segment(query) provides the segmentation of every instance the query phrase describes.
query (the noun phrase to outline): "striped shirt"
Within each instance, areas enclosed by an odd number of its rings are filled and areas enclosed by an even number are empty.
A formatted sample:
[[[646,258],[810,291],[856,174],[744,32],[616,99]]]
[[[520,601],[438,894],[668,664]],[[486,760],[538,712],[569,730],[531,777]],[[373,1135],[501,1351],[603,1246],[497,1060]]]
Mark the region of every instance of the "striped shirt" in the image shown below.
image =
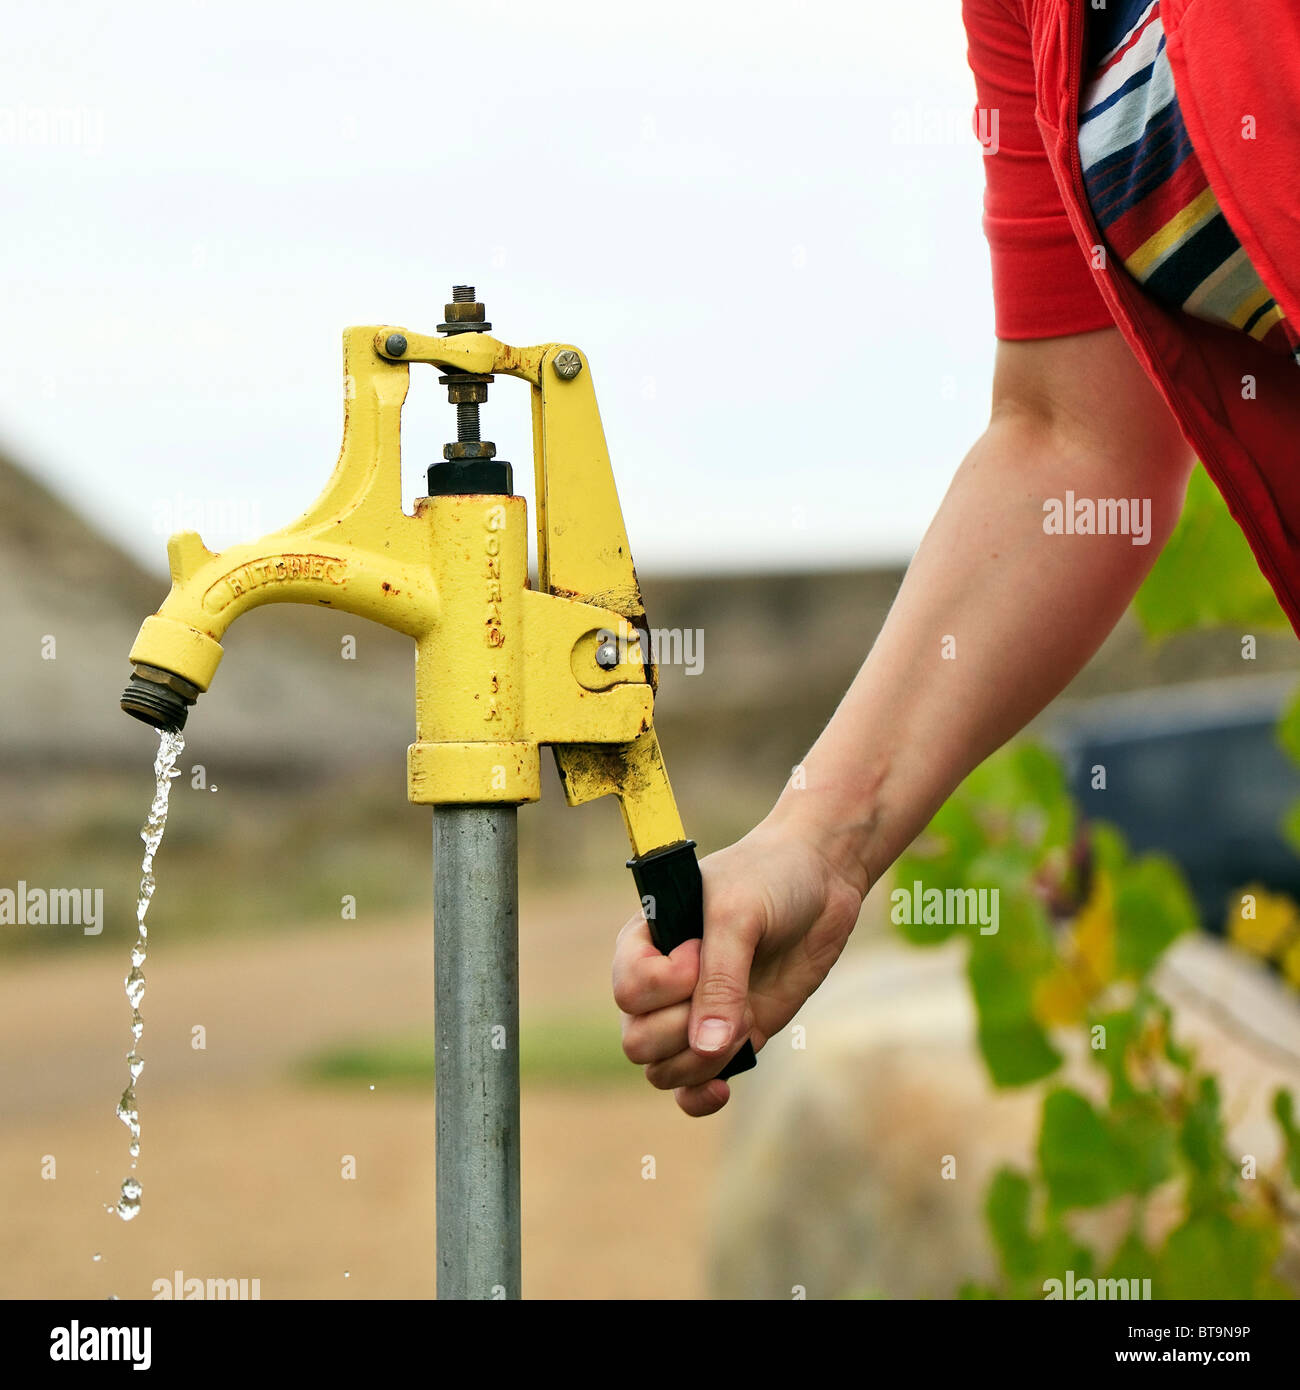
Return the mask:
[[[1291,353],[1300,364],[1300,336],[1259,276],[1225,218],[1187,134],[1175,92],[1158,0],[1111,0],[1105,8],[1089,11],[1088,49],[1080,100],[1079,141],[1087,197],[1107,246],[1144,290],[1159,303],[1210,322],[1245,332],[1271,350]]]

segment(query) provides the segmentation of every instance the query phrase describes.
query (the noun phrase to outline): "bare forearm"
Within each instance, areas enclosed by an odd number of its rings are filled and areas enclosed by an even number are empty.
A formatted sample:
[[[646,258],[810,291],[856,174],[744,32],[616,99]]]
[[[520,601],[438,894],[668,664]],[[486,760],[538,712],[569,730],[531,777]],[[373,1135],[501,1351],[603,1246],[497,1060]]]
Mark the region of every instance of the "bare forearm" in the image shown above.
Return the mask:
[[[772,813],[772,820],[810,824],[847,873],[872,884],[905,848],[966,773],[1030,721],[1079,671],[1117,621],[1159,552],[1179,513],[1190,459],[1153,463],[1140,453],[1079,448],[1034,418],[1014,414],[997,419],[968,453],[920,547],[878,640],[840,706]],[[1135,545],[1133,535],[1049,534],[1044,528],[1044,500],[1065,498],[1068,490],[1078,498],[1150,499],[1148,542]]]

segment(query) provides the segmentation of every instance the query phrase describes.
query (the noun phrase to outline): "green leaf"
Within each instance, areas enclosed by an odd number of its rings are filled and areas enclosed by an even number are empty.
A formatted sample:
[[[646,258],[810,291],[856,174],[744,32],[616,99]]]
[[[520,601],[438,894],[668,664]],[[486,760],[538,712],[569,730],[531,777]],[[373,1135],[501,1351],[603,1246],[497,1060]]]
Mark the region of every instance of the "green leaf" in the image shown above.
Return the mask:
[[[1195,905],[1181,871],[1171,860],[1153,853],[1121,869],[1116,881],[1115,912],[1119,927],[1117,942],[1117,969],[1120,974],[1142,979],[1172,942],[1182,933],[1196,930],[1198,923]]]
[[[1281,715],[1275,732],[1278,743],[1291,761],[1300,765],[1300,690],[1288,702]],[[1280,825],[1283,836],[1292,849],[1300,854],[1300,800],[1287,808],[1283,815]]]
[[[1127,1052],[1141,1025],[1136,1009],[1132,1008],[1101,1014],[1089,1020],[1089,1049],[1092,1060],[1106,1072],[1111,1082],[1110,1095],[1112,1105],[1125,1101],[1135,1094],[1127,1069]],[[1105,1048],[1091,1047],[1091,1033],[1094,1026],[1104,1027]]]
[[[1208,475],[1199,466],[1192,472],[1180,520],[1134,600],[1134,610],[1147,635],[1154,638],[1206,626],[1233,626],[1285,628],[1289,625],[1243,534]]]
[[[1022,1279],[1032,1274],[1037,1254],[1036,1244],[1029,1227],[1031,1188],[1029,1179],[1012,1168],[1003,1166],[995,1173],[986,1200],[986,1215],[1004,1274],[1011,1280]]]
[[[1276,737],[1279,744],[1293,763],[1300,763],[1300,690],[1286,704],[1280,717],[1276,729]]]
[[[1276,1226],[1229,1216],[1225,1211],[1194,1214],[1171,1233],[1158,1259],[1152,1291],[1161,1299],[1252,1299],[1277,1293],[1270,1273],[1280,1249],[1280,1229]]]
[[[1062,1059],[1041,1027],[1031,1020],[1014,1023],[995,1023],[981,1018],[977,1031],[977,1042],[995,1085],[1003,1088],[1029,1084],[1049,1075],[1059,1067]]]
[[[1142,1195],[1149,1192],[1174,1174],[1179,1137],[1179,1128],[1152,1096],[1140,1095],[1112,1109],[1106,1117],[1119,1164],[1124,1176],[1125,1190]]]
[[[933,819],[924,837],[924,848],[915,846],[899,859],[895,873],[895,891],[911,895],[914,883],[921,883],[922,890],[935,889],[943,892],[975,885],[971,875],[971,865],[987,845],[987,834],[977,819],[973,804],[953,798],[944,805]],[[904,916],[915,916],[911,904],[901,902],[891,909],[891,917],[903,937],[912,944],[921,946],[938,944],[950,939],[958,929],[956,923],[898,920]]]
[[[1053,1091],[1045,1098],[1038,1150],[1039,1163],[1052,1205],[1058,1209],[1099,1206],[1128,1191],[1127,1179],[1131,1165],[1126,1154],[1119,1150],[1103,1118],[1083,1095],[1063,1087]]]
[[[964,784],[964,794],[978,805],[1000,810],[1005,839],[1037,858],[1053,847],[1068,848],[1073,834],[1075,811],[1069,796],[1063,766],[1055,756],[1037,743],[1025,741],[1012,744],[977,767]]]
[[[1060,761],[1040,746],[1027,742],[1006,747],[976,768],[934,816],[925,833],[898,862],[895,880],[899,888],[910,892],[915,882],[928,889],[998,888],[1003,895],[1020,891],[1050,852],[1067,850],[1073,833],[1074,812]],[[929,945],[945,941],[960,929],[956,923],[896,922],[901,934],[912,944]]]
[[[1039,1247],[1039,1267],[1036,1273],[1035,1287],[1024,1295],[1041,1299],[1044,1294],[1043,1283],[1046,1278],[1065,1279],[1066,1271],[1073,1270],[1076,1278],[1094,1277],[1095,1267],[1094,1253],[1075,1239],[1057,1216],[1049,1214],[1049,1219]]]
[[[1300,800],[1291,804],[1284,813],[1280,825],[1283,837],[1286,842],[1296,853],[1300,855]]]
[[[1143,1005],[1157,1016],[1162,1023],[1163,1049],[1166,1059],[1183,1072],[1189,1073],[1195,1065],[1195,1053],[1192,1047],[1180,1043],[1175,1039],[1172,1009],[1166,1001],[1153,994],[1147,986],[1142,988],[1139,997]]]
[[[1110,1278],[1140,1279],[1150,1277],[1157,1258],[1145,1245],[1136,1230],[1130,1229],[1113,1254],[1104,1276]]]
[[[890,914],[895,927],[909,944],[922,947],[941,944],[960,931],[968,930],[948,918],[945,912],[938,913],[939,921],[925,922],[924,894],[932,890],[943,893],[948,889],[958,889],[968,886],[965,879],[954,880],[947,864],[923,861],[909,857],[899,862],[891,895]],[[915,886],[919,885],[921,908],[918,916]]]
[[[1285,1146],[1285,1155],[1288,1174],[1293,1185],[1300,1190],[1300,1126],[1297,1126],[1294,1115],[1294,1101],[1290,1092],[1284,1089],[1278,1089],[1273,1098],[1273,1113],[1282,1132]]]
[[[1102,821],[1090,821],[1088,825],[1088,842],[1094,869],[1106,870],[1117,880],[1130,857],[1128,845],[1121,831],[1110,823]]]
[[[1215,1076],[1203,1076],[1199,1081],[1183,1121],[1178,1144],[1190,1170],[1186,1201],[1190,1213],[1221,1211],[1232,1199],[1232,1177],[1236,1170],[1229,1171],[1225,1149],[1226,1135],[1221,1113],[1219,1086]]]
[[[958,792],[943,805],[933,818],[927,834],[936,837],[943,846],[942,853],[931,862],[946,863],[954,873],[960,873],[963,867],[987,845],[988,834],[978,817],[976,807],[970,799],[961,795],[962,790],[959,786]]]
[[[972,935],[967,967],[977,1012],[977,1041],[996,1086],[1024,1085],[1052,1073],[1062,1060],[1033,1014],[1034,986],[1055,964],[1055,956],[1042,904],[1025,892],[1001,897],[998,933],[990,936]]]
[[[1224,1132],[1220,1111],[1220,1098],[1217,1079],[1209,1075],[1200,1079],[1184,1121],[1181,1143],[1182,1150],[1195,1172],[1204,1174],[1212,1172],[1222,1161]]]

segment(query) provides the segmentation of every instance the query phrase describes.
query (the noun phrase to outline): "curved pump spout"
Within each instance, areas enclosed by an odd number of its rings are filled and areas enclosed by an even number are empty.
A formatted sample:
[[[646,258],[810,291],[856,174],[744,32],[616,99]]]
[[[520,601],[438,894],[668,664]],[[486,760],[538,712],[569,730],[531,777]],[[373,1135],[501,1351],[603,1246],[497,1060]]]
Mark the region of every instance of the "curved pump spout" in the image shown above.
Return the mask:
[[[407,363],[384,360],[374,349],[375,328],[353,328],[344,334],[344,368],[347,387],[343,449],[323,495],[297,522],[256,542],[212,554],[194,531],[176,534],[167,545],[173,587],[157,613],[145,620],[130,653],[133,673],[119,703],[128,715],[163,730],[182,730],[190,708],[209,686],[222,655],[220,639],[233,621],[246,610],[270,602],[298,602],[338,608],[400,630],[419,640],[435,619],[436,592],[428,561],[428,527],[402,511],[400,491],[400,414],[410,380]]]

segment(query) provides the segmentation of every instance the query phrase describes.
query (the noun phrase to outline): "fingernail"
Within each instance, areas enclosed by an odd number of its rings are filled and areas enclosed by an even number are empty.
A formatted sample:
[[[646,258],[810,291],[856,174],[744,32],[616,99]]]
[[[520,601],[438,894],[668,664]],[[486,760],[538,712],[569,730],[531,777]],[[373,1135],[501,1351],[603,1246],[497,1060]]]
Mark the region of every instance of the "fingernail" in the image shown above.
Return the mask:
[[[730,1040],[731,1030],[729,1025],[723,1020],[715,1018],[706,1018],[701,1022],[696,1031],[694,1045],[699,1051],[714,1052],[721,1050]]]

